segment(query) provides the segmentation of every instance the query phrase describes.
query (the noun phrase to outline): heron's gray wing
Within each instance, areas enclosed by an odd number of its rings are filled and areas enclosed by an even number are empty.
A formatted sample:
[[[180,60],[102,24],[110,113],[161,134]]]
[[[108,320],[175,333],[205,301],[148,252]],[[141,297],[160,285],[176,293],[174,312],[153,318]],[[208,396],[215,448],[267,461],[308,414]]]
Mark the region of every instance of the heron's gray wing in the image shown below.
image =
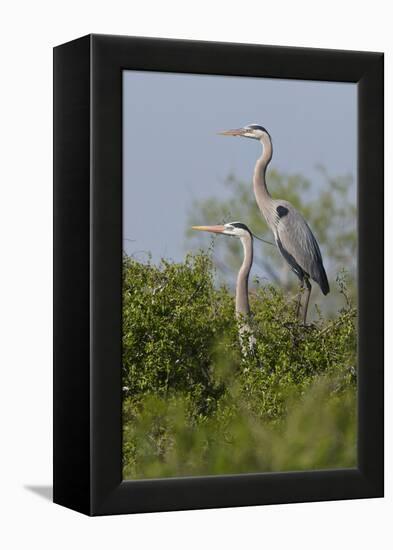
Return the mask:
[[[276,236],[277,244],[282,254],[296,274],[301,278],[303,273],[317,282],[320,286],[323,293],[326,294],[329,292],[329,286],[319,246],[311,230],[303,217],[291,204],[284,201],[280,201],[276,208],[277,213]]]

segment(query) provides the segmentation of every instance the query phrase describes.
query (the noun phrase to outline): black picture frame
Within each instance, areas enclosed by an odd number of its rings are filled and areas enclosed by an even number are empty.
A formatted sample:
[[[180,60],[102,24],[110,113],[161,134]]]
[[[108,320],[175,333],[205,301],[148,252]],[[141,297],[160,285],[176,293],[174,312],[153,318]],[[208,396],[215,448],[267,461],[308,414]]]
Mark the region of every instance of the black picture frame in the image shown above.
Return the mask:
[[[375,53],[98,35],[89,35],[54,48],[54,502],[89,515],[96,515],[377,497],[383,496],[383,72],[383,54]],[[358,467],[353,469],[278,473],[267,473],[129,481],[122,481],[121,350],[122,215],[122,73],[123,69],[349,82],[358,84],[358,234],[359,238],[358,443]]]

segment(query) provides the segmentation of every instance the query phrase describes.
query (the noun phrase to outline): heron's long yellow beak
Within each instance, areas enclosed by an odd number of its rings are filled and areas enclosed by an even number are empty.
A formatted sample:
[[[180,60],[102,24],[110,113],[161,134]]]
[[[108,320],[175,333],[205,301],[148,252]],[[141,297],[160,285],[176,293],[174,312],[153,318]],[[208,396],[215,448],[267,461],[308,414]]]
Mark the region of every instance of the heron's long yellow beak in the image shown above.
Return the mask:
[[[234,129],[218,132],[219,135],[232,136],[243,136],[246,132],[247,131],[243,128],[237,128],[239,129]]]
[[[221,233],[224,231],[225,227],[224,225],[216,225],[212,226],[192,226],[192,229],[202,231],[206,231],[214,233]]]

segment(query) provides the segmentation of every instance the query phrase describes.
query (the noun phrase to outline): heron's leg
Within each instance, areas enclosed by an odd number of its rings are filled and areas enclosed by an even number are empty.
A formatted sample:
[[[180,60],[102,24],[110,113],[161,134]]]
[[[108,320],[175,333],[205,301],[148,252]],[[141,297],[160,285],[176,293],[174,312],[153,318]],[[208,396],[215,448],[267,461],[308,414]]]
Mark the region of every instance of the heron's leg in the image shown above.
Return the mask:
[[[304,326],[306,323],[308,306],[311,292],[311,284],[308,278],[305,278],[306,286],[306,294],[304,307],[303,318]]]
[[[301,303],[301,299],[303,291],[304,285],[304,279],[301,279],[300,282],[300,287],[297,300],[296,309],[296,317],[299,318],[300,309]]]

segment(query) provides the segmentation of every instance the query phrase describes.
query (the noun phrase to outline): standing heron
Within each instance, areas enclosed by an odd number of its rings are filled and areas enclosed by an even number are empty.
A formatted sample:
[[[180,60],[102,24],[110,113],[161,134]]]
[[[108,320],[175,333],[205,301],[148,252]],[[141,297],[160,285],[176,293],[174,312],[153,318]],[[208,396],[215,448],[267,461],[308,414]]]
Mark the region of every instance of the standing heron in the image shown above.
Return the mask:
[[[304,284],[306,285],[306,294],[303,312],[303,321],[306,325],[307,313],[311,290],[310,278],[318,283],[324,295],[328,294],[330,289],[318,243],[304,218],[288,201],[272,198],[267,188],[265,175],[268,164],[271,160],[273,151],[271,138],[267,130],[262,126],[255,124],[251,124],[242,128],[220,132],[221,135],[245,137],[257,140],[262,144],[262,154],[256,163],[253,178],[253,185],[256,201],[261,212],[274,235],[277,246],[280,252],[300,281],[300,290],[297,304],[296,313],[297,317],[300,311],[301,297]]]
[[[253,262],[253,235],[249,228],[244,224],[239,222],[231,222],[223,225],[207,226],[193,226],[192,229],[202,231],[221,234],[239,238],[243,246],[244,255],[242,264],[238,273],[237,280],[236,289],[235,306],[236,316],[240,322],[240,335],[243,352],[247,353],[253,349],[255,345],[255,339],[247,322],[247,318],[249,318],[251,313],[249,302],[248,285],[249,276]],[[244,338],[249,339],[246,346],[244,342]]]

